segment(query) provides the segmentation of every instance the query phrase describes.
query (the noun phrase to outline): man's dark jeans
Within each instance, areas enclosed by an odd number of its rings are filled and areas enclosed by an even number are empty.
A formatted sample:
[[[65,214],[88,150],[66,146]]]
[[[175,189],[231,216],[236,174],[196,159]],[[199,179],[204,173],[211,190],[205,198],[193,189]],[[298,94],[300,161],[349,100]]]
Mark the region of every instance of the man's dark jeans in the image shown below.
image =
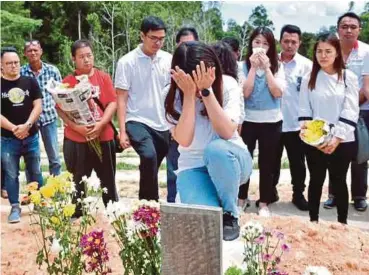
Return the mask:
[[[139,199],[154,200],[159,200],[158,187],[158,172],[162,161],[167,154],[168,153],[170,136],[169,131],[157,131],[142,123],[133,121],[126,122],[126,130],[133,148],[136,151],[140,158],[140,168]]]
[[[282,133],[277,155],[276,169],[275,170],[273,179],[274,179],[273,186],[277,186],[280,177],[281,161],[284,146],[286,149],[289,162],[289,166],[291,177],[291,182],[293,186],[293,197],[300,200],[302,196],[305,189],[306,168],[305,165],[305,148],[304,144],[299,135],[300,131],[295,131],[291,132],[286,132]]]
[[[178,160],[179,156],[178,147],[178,143],[173,139],[171,139],[167,156],[167,193],[168,191],[167,198],[167,202],[175,202],[175,200],[177,192],[176,183],[177,177],[174,171],[178,169]]]

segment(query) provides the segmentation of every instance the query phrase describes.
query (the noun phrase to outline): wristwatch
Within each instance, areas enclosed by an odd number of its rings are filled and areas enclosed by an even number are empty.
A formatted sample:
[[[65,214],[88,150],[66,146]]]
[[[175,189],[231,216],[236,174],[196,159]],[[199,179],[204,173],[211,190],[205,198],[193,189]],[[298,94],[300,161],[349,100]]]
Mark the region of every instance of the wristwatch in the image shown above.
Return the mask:
[[[201,96],[203,97],[207,97],[211,94],[210,93],[214,92],[210,89],[204,89],[202,90],[201,91]]]
[[[31,129],[33,125],[33,123],[31,122],[26,122],[26,124],[29,130],[30,129]]]

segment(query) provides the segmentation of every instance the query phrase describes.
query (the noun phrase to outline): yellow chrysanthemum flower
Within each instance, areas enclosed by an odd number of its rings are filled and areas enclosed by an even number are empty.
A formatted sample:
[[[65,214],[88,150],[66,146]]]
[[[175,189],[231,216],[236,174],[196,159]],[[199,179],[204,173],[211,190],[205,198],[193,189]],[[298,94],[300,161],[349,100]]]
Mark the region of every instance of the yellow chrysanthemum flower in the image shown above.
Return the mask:
[[[52,198],[55,194],[56,191],[55,186],[54,186],[51,184],[46,184],[46,185],[40,188],[40,191],[43,197],[46,198]]]
[[[74,214],[76,206],[75,204],[70,204],[66,205],[63,209],[63,213],[65,217],[70,217]]]
[[[38,188],[38,182],[33,181],[35,182],[30,182],[26,187],[27,191],[29,192],[36,191]]]
[[[53,224],[58,225],[60,224],[60,222],[59,218],[58,218],[54,216],[53,215],[50,219]]]
[[[35,205],[40,205],[41,201],[41,195],[40,191],[32,191],[31,195],[30,196],[31,202]]]

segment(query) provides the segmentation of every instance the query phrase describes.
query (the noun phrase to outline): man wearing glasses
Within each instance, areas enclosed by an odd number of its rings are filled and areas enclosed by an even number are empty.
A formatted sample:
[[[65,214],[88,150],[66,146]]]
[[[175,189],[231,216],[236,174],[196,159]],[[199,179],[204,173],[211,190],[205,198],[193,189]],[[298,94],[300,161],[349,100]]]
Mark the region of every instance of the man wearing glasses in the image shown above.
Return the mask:
[[[42,94],[36,80],[26,77],[20,75],[20,60],[15,48],[10,47],[1,49],[1,64],[2,68],[1,85],[1,161],[4,174],[5,187],[8,193],[8,198],[11,205],[11,210],[8,219],[8,223],[16,223],[20,221],[21,209],[19,205],[19,191],[20,187],[19,180],[19,164],[21,156],[23,156],[29,176],[28,182],[35,181],[41,186],[43,182],[42,175],[40,169],[40,154],[38,130],[36,123],[42,111]]]
[[[40,131],[49,162],[49,169],[50,175],[59,175],[61,168],[59,153],[57,134],[57,113],[55,107],[55,103],[50,93],[45,89],[47,82],[51,79],[61,82],[62,80],[59,70],[55,66],[46,63],[41,60],[41,58],[43,51],[41,47],[40,42],[36,40],[25,42],[24,50],[24,54],[27,58],[29,63],[21,67],[21,75],[31,77],[36,79],[40,87],[43,97],[42,104],[43,110],[37,123]]]
[[[171,54],[161,50],[162,49],[166,33],[166,27],[163,21],[159,17],[149,16],[142,20],[140,36],[142,43],[137,48],[125,55],[118,61],[115,78],[115,87],[117,92],[118,114],[120,133],[120,143],[123,148],[133,147],[140,157],[140,178],[139,199],[155,200],[159,200],[158,189],[158,171],[163,158],[167,155],[170,135],[165,117],[164,105],[165,95],[164,87],[170,83]]]
[[[337,24],[338,32],[343,56],[347,69],[351,70],[358,76],[360,89],[359,94],[360,116],[365,120],[367,128],[369,128],[369,45],[357,40],[361,30],[361,20],[359,16],[352,12],[348,12],[339,17]],[[368,163],[366,162],[359,165],[356,161],[352,161],[351,166],[351,195],[356,210],[361,211],[365,211],[367,208],[366,195],[368,187]],[[331,185],[329,187],[329,199],[324,203],[324,207],[329,209],[330,208],[335,207],[334,191]]]

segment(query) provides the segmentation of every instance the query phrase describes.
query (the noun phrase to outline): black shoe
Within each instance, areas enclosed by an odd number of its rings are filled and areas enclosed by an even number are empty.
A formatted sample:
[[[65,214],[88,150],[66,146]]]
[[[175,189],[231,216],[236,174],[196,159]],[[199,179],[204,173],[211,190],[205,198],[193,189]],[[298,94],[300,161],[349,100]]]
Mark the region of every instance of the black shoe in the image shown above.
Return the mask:
[[[354,200],[354,206],[357,211],[365,211],[367,209],[368,205],[365,199],[356,199],[358,200]]]
[[[307,211],[309,210],[308,206],[308,202],[306,200],[304,196],[300,196],[302,197],[295,197],[292,199],[292,203],[300,210],[303,211]]]
[[[230,241],[234,240],[238,238],[240,233],[240,228],[238,224],[238,219],[234,217],[230,214],[228,213],[224,213],[223,216],[223,240],[226,241]]]
[[[267,203],[267,205],[270,205],[271,204],[279,201],[279,197],[277,193],[272,199],[270,203]],[[257,208],[259,207],[260,199],[258,199],[255,203]]]
[[[335,207],[336,207],[336,202],[335,198],[327,198],[329,199],[325,201],[323,207],[327,209],[331,209]]]

